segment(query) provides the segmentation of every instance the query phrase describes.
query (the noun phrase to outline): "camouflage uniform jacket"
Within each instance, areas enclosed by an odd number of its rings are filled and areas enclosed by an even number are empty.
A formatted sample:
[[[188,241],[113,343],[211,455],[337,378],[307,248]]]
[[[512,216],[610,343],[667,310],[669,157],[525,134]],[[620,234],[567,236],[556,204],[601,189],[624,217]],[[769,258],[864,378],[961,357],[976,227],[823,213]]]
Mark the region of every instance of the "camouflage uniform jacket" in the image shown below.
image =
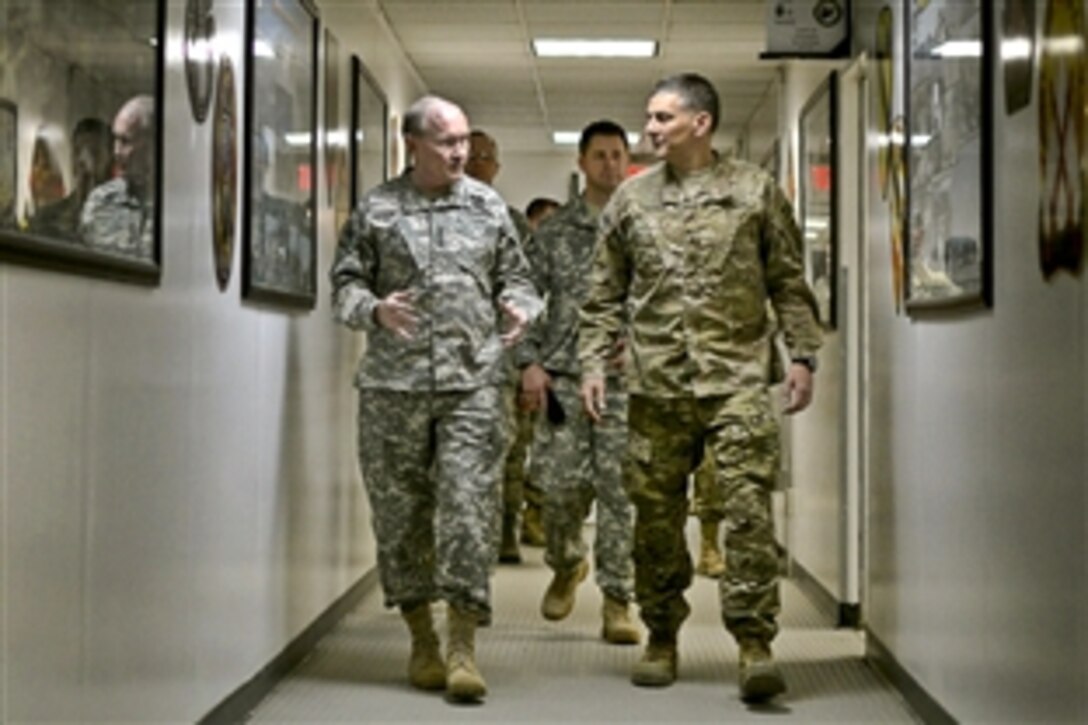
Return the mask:
[[[629,328],[627,381],[629,393],[663,397],[724,395],[770,382],[773,325],[768,314],[768,299],[777,315],[792,356],[813,355],[821,342],[814,297],[804,279],[800,236],[789,203],[770,176],[752,164],[719,156],[709,168],[679,180],[662,163],[620,185],[603,213],[588,295],[581,312],[580,357],[585,376],[602,374],[614,334],[625,322]]]
[[[467,177],[456,181],[447,195],[431,200],[419,193],[407,173],[368,192],[356,207],[342,231],[330,274],[334,316],[351,329],[368,331],[367,348],[356,375],[355,387],[410,391],[464,391],[504,381],[504,351],[499,335],[503,320],[497,301],[507,301],[534,318],[543,306],[534,288],[504,201],[487,186]],[[419,324],[411,341],[399,338],[375,322],[374,312],[378,302],[392,292],[411,290]]]
[[[537,286],[546,297],[546,310],[516,349],[515,358],[520,368],[535,362],[550,371],[577,377],[580,373],[577,344],[579,311],[588,283],[596,237],[598,216],[580,196],[561,207],[537,229],[527,253]]]
[[[129,192],[128,183],[122,178],[116,178],[94,188],[83,205],[80,217],[80,235],[85,243],[99,250],[150,260],[153,255],[153,238],[155,222],[153,205],[142,200]]]

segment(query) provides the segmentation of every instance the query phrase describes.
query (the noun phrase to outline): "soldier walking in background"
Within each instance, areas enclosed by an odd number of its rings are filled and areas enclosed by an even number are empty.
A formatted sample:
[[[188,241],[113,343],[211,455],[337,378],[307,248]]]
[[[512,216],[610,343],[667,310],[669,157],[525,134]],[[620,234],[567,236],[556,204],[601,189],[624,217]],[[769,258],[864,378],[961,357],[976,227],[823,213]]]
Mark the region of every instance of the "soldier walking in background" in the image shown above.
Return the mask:
[[[626,396],[622,380],[622,349],[618,331],[611,343],[613,364],[609,371],[608,409],[595,426],[581,410],[578,388],[580,372],[577,356],[578,315],[590,271],[600,211],[623,179],[629,160],[626,134],[622,127],[610,121],[597,121],[583,129],[579,146],[579,166],[586,178],[584,194],[564,205],[537,230],[530,252],[531,267],[547,303],[546,313],[517,348],[515,356],[521,369],[522,406],[545,413],[537,428],[532,457],[532,472],[544,492],[545,561],[555,573],[540,605],[545,619],[562,620],[573,610],[577,586],[588,574],[587,547],[581,532],[594,499],[598,505],[594,546],[596,580],[604,595],[602,637],[614,644],[637,644],[639,632],[629,618],[628,607],[632,594],[632,512],[623,484],[623,461],[626,445]]]
[[[502,412],[502,388],[508,375],[505,346],[517,341],[542,305],[531,283],[515,230],[501,198],[487,186],[462,175],[469,145],[469,123],[460,107],[432,95],[413,103],[403,118],[403,136],[414,163],[402,175],[366,193],[344,226],[330,274],[335,318],[352,329],[367,332],[367,348],[354,382],[359,391],[359,458],[373,516],[379,570],[386,605],[399,607],[412,635],[409,680],[420,689],[445,689],[453,701],[477,701],[486,694],[486,685],[475,663],[476,622],[490,614],[490,577],[500,469],[507,444]],[[432,622],[431,602],[440,599],[448,603],[448,649],[444,663]],[[499,327],[504,316],[509,325],[504,334]]]
[[[581,319],[582,404],[596,421],[608,412],[607,367],[616,335],[625,328],[629,342],[629,492],[636,509],[634,557],[637,599],[651,638],[631,677],[638,686],[672,685],[677,675],[677,634],[690,609],[683,594],[694,576],[684,531],[688,508],[688,478],[704,454],[712,456],[725,517],[728,569],[719,582],[723,622],[740,644],[740,692],[745,701],[766,701],[787,687],[769,647],[779,628],[778,558],[770,500],[778,469],[779,433],[769,391],[774,326],[766,308],[770,300],[793,358],[785,380],[786,413],[802,411],[811,401],[816,352],[821,342],[814,297],[804,280],[800,236],[789,204],[772,178],[756,166],[715,153],[711,141],[719,119],[718,93],[704,77],[685,73],[659,81],[649,96],[645,131],[662,162],[621,185],[603,214],[592,278]]]

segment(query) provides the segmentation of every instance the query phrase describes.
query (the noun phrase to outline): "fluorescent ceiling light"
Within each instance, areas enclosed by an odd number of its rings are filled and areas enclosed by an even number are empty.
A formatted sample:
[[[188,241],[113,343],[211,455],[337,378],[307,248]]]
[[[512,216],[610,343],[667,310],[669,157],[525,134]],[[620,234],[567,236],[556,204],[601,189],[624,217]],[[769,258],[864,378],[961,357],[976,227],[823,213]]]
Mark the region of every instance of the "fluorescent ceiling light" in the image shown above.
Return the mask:
[[[581,131],[555,131],[552,135],[554,145],[576,145],[580,142],[581,135]],[[632,146],[637,145],[640,139],[640,134],[633,132],[627,132],[628,145]]]
[[[594,57],[617,58],[647,58],[655,56],[657,52],[657,42],[653,40],[637,39],[628,40],[606,39],[573,39],[537,38],[532,41],[533,51],[539,57]]]
[[[982,54],[982,44],[980,40],[949,40],[933,48],[932,53],[933,56],[945,58],[981,58]]]
[[[284,139],[287,145],[294,147],[309,146],[311,142],[311,135],[307,132],[289,132],[285,134]]]

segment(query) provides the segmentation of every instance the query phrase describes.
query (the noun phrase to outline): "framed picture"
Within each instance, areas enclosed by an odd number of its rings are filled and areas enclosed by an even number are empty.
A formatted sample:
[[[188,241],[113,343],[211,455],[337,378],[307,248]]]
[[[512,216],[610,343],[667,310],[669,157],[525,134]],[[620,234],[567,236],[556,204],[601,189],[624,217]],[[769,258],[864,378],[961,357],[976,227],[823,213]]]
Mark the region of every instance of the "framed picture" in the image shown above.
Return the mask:
[[[991,246],[992,166],[991,112],[992,98],[992,3],[976,0],[907,0],[906,18],[907,158],[907,209],[904,242],[905,303],[908,311],[966,305],[992,304]]]
[[[838,179],[836,146],[837,122],[837,72],[832,71],[802,108],[799,125],[799,157],[800,165],[799,204],[806,277],[816,297],[820,322],[830,330],[836,327],[836,301],[837,235],[836,212]]]
[[[388,105],[386,97],[359,57],[352,55],[353,94],[352,99],[352,123],[351,144],[354,161],[351,184],[353,206],[365,192],[388,178],[386,160],[389,154]]]
[[[90,0],[66,4],[64,12],[46,12],[42,3],[20,3],[7,12],[0,30],[0,67],[5,68],[0,93],[0,209],[0,256],[3,260],[155,285],[161,276],[161,175],[163,64],[165,0],[133,0],[119,5],[111,0]]]
[[[310,309],[316,301],[317,95],[318,12],[312,0],[258,0],[247,3],[246,26],[246,74],[247,80],[243,216],[243,294],[245,298]]]

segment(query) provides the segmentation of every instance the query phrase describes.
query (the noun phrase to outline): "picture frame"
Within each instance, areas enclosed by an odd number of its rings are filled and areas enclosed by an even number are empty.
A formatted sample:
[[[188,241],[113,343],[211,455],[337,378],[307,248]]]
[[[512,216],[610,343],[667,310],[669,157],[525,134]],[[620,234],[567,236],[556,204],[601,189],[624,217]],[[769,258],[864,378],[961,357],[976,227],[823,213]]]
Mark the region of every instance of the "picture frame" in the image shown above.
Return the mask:
[[[317,113],[319,14],[313,0],[258,0],[247,3],[245,41],[246,104],[245,159],[243,178],[243,296],[250,300],[306,309],[315,307],[317,286]]]
[[[388,160],[390,151],[390,138],[388,102],[384,92],[358,55],[352,55],[352,76],[353,80],[352,109],[351,154],[353,161],[351,184],[352,192],[352,206],[356,205],[367,190],[387,180],[390,175]]]
[[[166,0],[132,0],[121,5],[105,0],[71,3],[64,13],[50,13],[48,23],[39,6],[24,3],[12,9],[0,29],[0,65],[8,69],[0,80],[0,97],[7,99],[0,112],[0,255],[3,261],[142,284],[157,285],[162,273],[162,214],[163,82]]]
[[[983,0],[906,0],[905,25],[907,110],[906,127],[906,204],[904,244],[904,298],[908,315],[931,309],[992,305],[992,197],[993,5]]]
[[[802,108],[799,120],[799,218],[803,241],[805,276],[816,298],[819,321],[826,329],[835,329],[837,324],[836,299],[838,248],[836,211],[838,200],[837,136],[838,72],[832,70],[816,89]]]

